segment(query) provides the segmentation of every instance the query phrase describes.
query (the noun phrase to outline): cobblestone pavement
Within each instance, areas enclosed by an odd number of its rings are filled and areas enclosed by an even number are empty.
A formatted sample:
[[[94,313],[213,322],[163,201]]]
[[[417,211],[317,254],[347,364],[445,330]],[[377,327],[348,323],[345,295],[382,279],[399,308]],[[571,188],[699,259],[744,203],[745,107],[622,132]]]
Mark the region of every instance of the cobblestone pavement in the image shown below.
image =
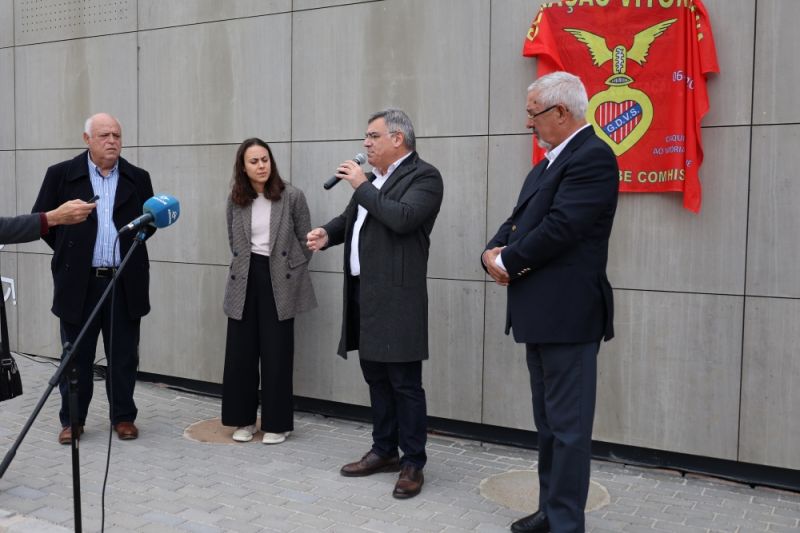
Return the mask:
[[[390,497],[396,474],[380,474],[365,478],[343,478],[337,473],[342,464],[359,457],[371,445],[369,425],[304,413],[296,414],[295,431],[284,445],[210,444],[191,441],[182,436],[187,425],[219,416],[219,400],[140,382],[136,390],[141,434],[138,440],[122,442],[113,437],[105,505],[105,530],[111,532],[305,532],[508,531],[509,524],[523,514],[481,496],[480,481],[500,473],[536,468],[535,451],[431,435],[425,487],[418,497],[403,501]],[[800,494],[747,486],[706,478],[595,461],[592,479],[607,488],[611,503],[586,515],[588,532],[779,533],[800,531]],[[54,391],[0,483],[0,532],[55,532],[73,529],[73,502],[69,448],[56,443],[58,394]],[[101,493],[108,447],[107,405],[102,384],[98,384],[80,445],[83,531],[100,531]],[[0,403],[0,453],[5,454],[34,407],[56,367],[17,356],[25,389],[24,396]]]

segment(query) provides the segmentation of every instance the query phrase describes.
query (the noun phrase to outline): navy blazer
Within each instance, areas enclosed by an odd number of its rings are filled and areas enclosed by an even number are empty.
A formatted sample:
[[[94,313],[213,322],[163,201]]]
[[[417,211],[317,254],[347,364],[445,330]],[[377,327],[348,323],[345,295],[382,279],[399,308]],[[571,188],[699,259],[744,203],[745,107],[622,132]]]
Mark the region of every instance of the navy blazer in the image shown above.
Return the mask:
[[[618,198],[618,168],[616,159],[610,147],[595,135],[592,127],[587,127],[576,134],[548,169],[546,159],[535,166],[526,178],[516,205],[511,214],[488,244],[487,249],[505,245],[501,257],[511,279],[508,289],[506,333],[512,328],[516,342],[533,343],[580,343],[613,338],[613,295],[606,273],[609,239]]]
[[[72,225],[61,225],[53,228],[42,238],[54,251],[51,266],[54,283],[54,295],[52,312],[67,323],[80,324],[91,271],[91,264],[97,232],[97,215],[94,210],[84,222]],[[87,200],[94,195],[89,175],[87,150],[76,157],[49,167],[33,208],[33,212],[46,212],[54,209],[66,201],[78,198]],[[120,157],[118,166],[119,178],[113,208],[113,221],[116,228],[120,228],[142,214],[142,208],[145,201],[154,195],[149,174]],[[137,247],[119,278],[125,293],[129,314],[132,319],[140,318],[149,312],[149,264],[146,246],[142,244]],[[120,254],[123,259],[133,243],[134,232],[129,232],[120,237]],[[109,201],[101,198],[98,202]]]

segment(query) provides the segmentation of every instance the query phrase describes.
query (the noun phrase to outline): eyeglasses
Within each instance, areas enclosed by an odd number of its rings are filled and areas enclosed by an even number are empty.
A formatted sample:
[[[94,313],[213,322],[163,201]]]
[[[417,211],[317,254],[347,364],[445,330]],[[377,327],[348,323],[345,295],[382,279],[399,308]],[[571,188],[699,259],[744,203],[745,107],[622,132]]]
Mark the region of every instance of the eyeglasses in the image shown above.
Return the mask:
[[[529,112],[528,111],[527,116],[529,120],[533,120],[537,117],[545,113],[546,113],[555,108],[560,104],[555,104],[537,113],[533,113]]]
[[[372,132],[368,132],[364,134],[364,139],[370,139],[370,140],[374,141],[376,140],[384,135],[384,133]],[[386,135],[390,135],[395,134],[400,132],[397,131],[390,131],[386,133]]]

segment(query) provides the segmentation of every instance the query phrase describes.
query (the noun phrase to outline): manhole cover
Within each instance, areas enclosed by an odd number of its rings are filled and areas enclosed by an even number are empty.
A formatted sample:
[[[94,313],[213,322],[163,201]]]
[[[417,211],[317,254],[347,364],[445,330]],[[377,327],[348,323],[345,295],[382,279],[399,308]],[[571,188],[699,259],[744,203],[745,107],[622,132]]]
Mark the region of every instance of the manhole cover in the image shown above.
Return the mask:
[[[532,470],[512,471],[490,477],[481,481],[480,488],[482,496],[499,504],[524,513],[532,513],[537,510],[539,498],[538,473]],[[596,510],[610,504],[610,497],[605,487],[592,480],[590,484],[586,508],[587,512]]]
[[[220,418],[206,420],[197,422],[187,427],[184,431],[184,437],[190,440],[206,443],[231,444],[248,444],[234,441],[232,438],[233,433],[237,428],[229,426],[222,426]],[[257,442],[260,444],[263,433],[259,430],[248,443]],[[260,418],[256,420],[256,427],[260,427]]]

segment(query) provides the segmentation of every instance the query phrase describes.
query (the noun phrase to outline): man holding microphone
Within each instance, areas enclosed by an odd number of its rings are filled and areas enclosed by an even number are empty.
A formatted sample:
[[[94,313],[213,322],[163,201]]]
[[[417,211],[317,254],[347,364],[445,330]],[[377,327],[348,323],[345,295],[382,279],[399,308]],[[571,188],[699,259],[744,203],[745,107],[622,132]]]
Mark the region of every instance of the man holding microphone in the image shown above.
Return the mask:
[[[344,212],[323,226],[309,231],[307,246],[315,252],[344,242],[344,301],[342,331],[338,354],[346,358],[348,351],[358,350],[363,375],[369,387],[373,422],[373,446],[360,460],[343,466],[339,473],[347,477],[367,476],[379,472],[401,470],[393,492],[395,498],[411,498],[419,493],[424,481],[422,470],[426,462],[425,446],[427,429],[425,392],[422,387],[422,361],[428,358],[427,289],[426,278],[431,232],[443,199],[443,182],[438,170],[420,158],[416,151],[413,126],[406,113],[397,109],[387,109],[370,116],[364,142],[372,172],[366,175],[355,161],[345,161],[337,168],[337,177],[349,183],[355,192]]]

